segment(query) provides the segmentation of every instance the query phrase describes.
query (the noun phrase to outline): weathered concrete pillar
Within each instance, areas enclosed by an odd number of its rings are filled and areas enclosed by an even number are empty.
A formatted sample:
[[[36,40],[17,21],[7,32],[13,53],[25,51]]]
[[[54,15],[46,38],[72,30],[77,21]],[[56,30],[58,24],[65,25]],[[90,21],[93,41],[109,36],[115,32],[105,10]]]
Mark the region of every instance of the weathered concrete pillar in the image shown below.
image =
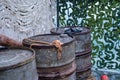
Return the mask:
[[[57,11],[54,11],[55,9],[54,10],[52,9],[53,5],[52,3],[56,0],[0,0],[0,34],[3,34],[10,37],[11,38],[12,38],[16,40],[22,41],[22,39],[30,36],[46,33],[49,33],[51,28],[55,27],[54,26],[52,20],[52,18],[54,14]]]

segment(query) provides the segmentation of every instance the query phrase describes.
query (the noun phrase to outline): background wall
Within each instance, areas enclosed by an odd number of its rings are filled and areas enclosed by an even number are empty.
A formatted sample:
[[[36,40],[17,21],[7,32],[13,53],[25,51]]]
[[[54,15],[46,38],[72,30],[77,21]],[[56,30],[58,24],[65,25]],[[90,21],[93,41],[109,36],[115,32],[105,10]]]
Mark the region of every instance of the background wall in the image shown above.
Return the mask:
[[[120,71],[120,2],[117,0],[60,0],[59,5],[60,10],[59,13],[60,18],[59,16],[60,27],[63,26],[84,26],[89,27],[91,28],[91,32],[92,48],[92,61],[94,69],[98,69],[105,70],[113,71],[117,72]]]
[[[52,19],[53,15],[55,15],[56,10],[55,9],[55,0],[0,0],[0,34],[4,34],[12,38],[20,41],[24,38],[31,36],[40,34],[49,33],[50,29],[53,27],[54,27]]]

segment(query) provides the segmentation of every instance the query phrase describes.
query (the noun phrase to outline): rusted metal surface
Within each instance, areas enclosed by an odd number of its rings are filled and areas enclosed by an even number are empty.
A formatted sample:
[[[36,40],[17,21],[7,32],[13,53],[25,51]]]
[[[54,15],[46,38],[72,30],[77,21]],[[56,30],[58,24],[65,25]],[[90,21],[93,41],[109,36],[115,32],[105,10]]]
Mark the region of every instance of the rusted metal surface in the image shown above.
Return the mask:
[[[76,69],[75,64],[75,63],[72,63],[74,61],[75,59],[75,45],[74,38],[72,38],[66,35],[62,35],[46,34],[42,34],[44,35],[39,35],[28,38],[30,39],[38,41],[42,41],[51,43],[52,42],[55,40],[58,40],[64,44],[60,45],[62,46],[62,50],[61,57],[59,60],[57,57],[57,53],[58,53],[55,46],[51,45],[41,44],[34,45],[31,47],[35,50],[36,54],[36,59],[38,72],[40,77],[44,79],[41,80],[49,80],[51,78],[56,78],[54,79],[57,80],[76,80],[74,79],[65,79],[66,77],[65,76],[69,74],[71,74],[67,78],[69,78],[72,74],[75,70]],[[29,47],[30,47],[31,43],[32,44],[34,43],[27,40],[29,39],[24,39],[23,41],[23,45]],[[64,77],[61,79],[59,79],[59,75],[60,76]],[[71,66],[71,63],[73,64]],[[58,79],[56,79],[57,76]],[[71,70],[70,68],[71,67]],[[66,69],[67,68],[69,69]],[[47,77],[49,78],[46,78]]]
[[[88,80],[97,80],[94,75],[90,75],[87,79]]]
[[[24,49],[17,49],[19,48],[15,49],[11,48],[12,49],[0,49],[0,62],[1,60],[0,65],[0,80],[38,80],[38,77],[36,67],[35,58],[35,54],[32,50]]]
[[[82,74],[80,76],[78,75],[76,76],[81,77],[85,77],[89,76],[87,74],[90,72],[85,70],[91,69],[92,66],[91,61],[91,52],[92,50],[91,45],[91,41],[90,28],[83,27],[79,27],[77,31],[77,26],[74,27],[73,26],[71,30],[69,27],[62,27],[57,29],[59,30],[54,29],[56,28],[51,29],[51,33],[54,34],[63,34],[63,33],[74,36],[75,38],[75,51],[76,59],[77,69],[76,70],[77,74]],[[67,34],[66,32],[67,29]],[[84,75],[85,74],[87,75]]]
[[[62,55],[60,60],[57,59],[57,51],[55,47],[56,46],[48,45],[44,45],[46,44],[41,45],[37,44],[39,45],[34,45],[32,48],[36,51],[36,55],[37,67],[54,67],[61,66],[67,64],[71,62],[75,59],[75,46],[74,39],[67,36],[65,37],[60,37],[60,35],[44,34],[46,35],[41,35],[30,37],[30,39],[38,40],[39,42],[39,40],[47,42],[51,42],[55,40],[59,40],[63,43],[62,48]],[[27,39],[23,41],[23,45],[28,46],[29,46],[33,43],[32,42],[28,42]]]
[[[71,76],[75,73],[76,69],[76,65],[74,60],[73,62],[70,63],[62,66],[57,67],[43,68],[38,68],[38,70],[39,78],[43,80],[46,79],[44,80],[76,80],[75,76],[77,75],[75,75],[74,74],[73,79],[70,79],[70,77],[73,78]]]
[[[77,53],[76,58],[76,64],[77,66],[76,73],[78,80],[86,80],[89,76],[91,73],[91,69],[92,65],[91,60],[91,48],[90,50],[81,52],[79,53]]]
[[[73,26],[72,29],[80,27],[80,31],[76,32],[70,32],[74,35],[82,34],[86,34],[90,33],[90,28],[85,27],[81,26]],[[66,32],[64,31],[70,28],[69,26],[66,27],[59,27],[56,31],[56,28],[52,28],[50,32],[54,34],[64,34]]]
[[[76,72],[82,72],[86,70],[86,69],[90,69],[92,67],[91,64],[92,66],[91,61],[91,49],[88,51],[80,52],[76,54],[76,58],[77,70]],[[82,55],[81,56],[81,54],[82,54]]]
[[[7,36],[0,34],[0,46],[11,47],[23,47],[22,43],[11,38]]]
[[[65,77],[64,76],[61,78],[56,78],[58,77],[54,78],[39,78],[39,80],[76,80],[76,73],[74,71],[73,73]]]
[[[30,45],[34,42],[29,41],[28,39],[36,40],[37,41],[42,41],[51,43],[52,42],[55,40],[59,40],[64,44],[61,46],[65,46],[72,43],[74,40],[74,38],[71,38],[66,35],[62,34],[64,35],[54,34],[40,34],[42,35],[38,35],[30,37],[27,39],[24,39],[23,41],[23,45],[29,47],[30,47]],[[32,48],[38,49],[43,48],[41,49],[46,48],[44,49],[49,48],[47,49],[51,48],[55,48],[55,46],[51,45],[46,45],[48,44],[44,45],[46,44],[41,45],[43,44],[39,45],[32,46]]]
[[[87,79],[91,74],[91,69],[88,69],[82,72],[77,73],[77,80],[87,80]]]
[[[89,50],[91,47],[91,41],[90,28],[82,27],[81,26],[81,31],[79,32],[71,32],[71,36],[72,34],[75,38],[75,42],[76,46],[75,44],[76,48],[75,47],[76,51],[77,52],[81,52],[87,50]],[[57,31],[56,32],[56,28],[51,29],[51,33],[54,34],[61,34],[65,33],[65,30],[70,28],[62,27],[60,29],[59,27]],[[73,27],[73,29],[75,28],[77,27]],[[70,32],[69,31],[69,33],[70,33]]]

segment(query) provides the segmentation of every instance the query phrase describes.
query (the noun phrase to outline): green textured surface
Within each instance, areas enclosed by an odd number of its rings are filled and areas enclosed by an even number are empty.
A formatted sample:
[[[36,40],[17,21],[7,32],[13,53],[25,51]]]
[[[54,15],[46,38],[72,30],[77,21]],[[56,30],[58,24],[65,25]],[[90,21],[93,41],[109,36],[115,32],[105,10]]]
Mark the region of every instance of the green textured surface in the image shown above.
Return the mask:
[[[120,70],[120,4],[119,0],[83,0],[60,0],[59,5],[60,10],[59,13],[59,25],[62,26],[86,26],[91,28],[91,32],[92,48],[93,48],[92,53],[92,62],[94,66],[93,67],[101,69],[115,70],[114,71]]]

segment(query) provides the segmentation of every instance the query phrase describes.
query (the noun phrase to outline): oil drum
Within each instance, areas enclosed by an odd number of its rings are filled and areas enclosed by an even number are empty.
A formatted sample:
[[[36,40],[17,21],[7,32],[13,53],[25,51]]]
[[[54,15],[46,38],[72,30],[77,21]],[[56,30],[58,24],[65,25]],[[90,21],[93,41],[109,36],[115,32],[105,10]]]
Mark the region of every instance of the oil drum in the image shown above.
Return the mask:
[[[76,80],[76,76],[75,71],[76,71],[75,56],[75,45],[74,38],[72,38],[64,34],[64,35],[45,34],[43,34],[39,35],[33,36],[23,40],[23,45],[27,47],[29,47],[35,50],[36,54],[36,59],[37,67],[39,78],[41,80]]]
[[[79,26],[75,26],[73,27],[61,27],[56,29],[56,28],[51,29],[51,34],[67,34],[71,37],[75,37],[75,52],[76,58],[77,70],[76,68],[77,77],[81,78],[83,80],[83,79],[88,77],[91,73],[91,66],[92,68],[91,59],[91,54],[92,50],[91,45],[91,39],[90,28],[86,27]]]
[[[34,51],[27,49],[19,49],[17,48],[18,49],[13,48],[15,49],[11,48],[12,49],[8,48],[10,49],[6,48],[1,48],[0,51],[0,80],[38,80],[38,76],[37,72],[35,59],[35,55]]]

